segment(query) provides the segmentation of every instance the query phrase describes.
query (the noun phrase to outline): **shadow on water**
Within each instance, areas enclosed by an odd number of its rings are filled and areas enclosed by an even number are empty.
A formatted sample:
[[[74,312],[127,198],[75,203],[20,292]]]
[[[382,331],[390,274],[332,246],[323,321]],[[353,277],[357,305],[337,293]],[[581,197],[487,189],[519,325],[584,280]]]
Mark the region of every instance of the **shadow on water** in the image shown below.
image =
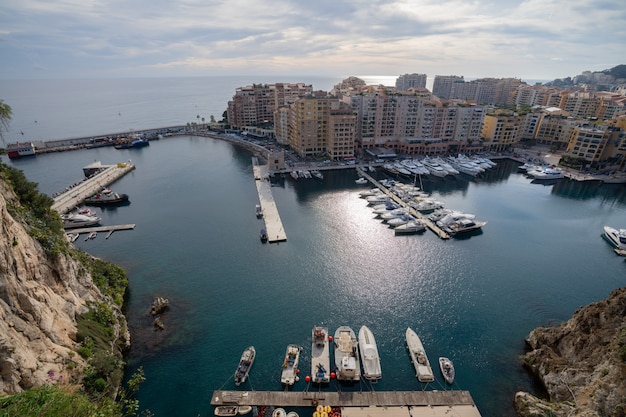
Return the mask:
[[[570,199],[579,200],[588,200],[600,197],[603,203],[614,203],[620,205],[626,205],[626,184],[604,184],[598,181],[585,181],[581,182],[569,179],[561,179],[555,184],[552,190],[552,194]]]

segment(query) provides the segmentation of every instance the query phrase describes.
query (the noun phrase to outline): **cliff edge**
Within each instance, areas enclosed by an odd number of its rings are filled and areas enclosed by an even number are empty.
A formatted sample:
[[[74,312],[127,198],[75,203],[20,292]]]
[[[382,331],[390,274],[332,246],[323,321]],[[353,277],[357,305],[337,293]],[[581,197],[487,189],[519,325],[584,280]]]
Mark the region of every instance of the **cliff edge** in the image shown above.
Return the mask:
[[[612,292],[608,298],[578,309],[566,323],[558,327],[534,329],[525,341],[530,349],[522,358],[524,365],[545,387],[548,399],[543,400],[525,392],[518,392],[515,397],[515,408],[519,416],[568,416],[589,417],[593,416],[616,417],[626,416],[626,287]]]
[[[0,175],[0,395],[16,393],[48,383],[63,382],[80,385],[87,360],[77,353],[79,346],[77,339],[79,318],[89,310],[89,303],[98,303],[109,306],[116,316],[116,346],[111,346],[111,354],[119,356],[119,346],[127,345],[129,341],[125,320],[118,307],[94,285],[91,275],[83,263],[75,259],[71,254],[75,250],[68,242],[66,250],[51,256],[32,235],[32,228],[14,218],[12,214],[22,207],[9,182]]]

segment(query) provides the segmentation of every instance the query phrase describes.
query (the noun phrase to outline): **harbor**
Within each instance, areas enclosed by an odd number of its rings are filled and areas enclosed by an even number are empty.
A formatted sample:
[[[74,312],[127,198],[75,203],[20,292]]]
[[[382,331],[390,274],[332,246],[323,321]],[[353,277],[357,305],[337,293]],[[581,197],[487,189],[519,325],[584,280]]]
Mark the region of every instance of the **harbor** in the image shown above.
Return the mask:
[[[222,391],[218,390],[213,392],[211,405],[216,406],[232,405],[243,406],[307,407],[311,407],[313,411],[317,405],[327,405],[333,407],[341,407],[341,416],[380,416],[411,417],[423,416],[440,417],[452,415],[464,417],[481,417],[480,413],[468,391],[457,390],[453,391],[412,391],[348,392],[323,392],[317,391],[309,392],[267,391]]]
[[[87,173],[90,168],[93,169],[92,174],[87,178],[53,197],[54,201],[52,208],[61,214],[67,213],[78,206],[83,203],[85,199],[97,193],[134,169],[136,166],[129,161],[124,163],[120,163],[113,165],[103,165],[97,162],[82,169]]]
[[[271,190],[271,183],[269,179],[269,174],[267,165],[259,165],[258,158],[253,157],[253,171],[261,208],[261,216],[265,224],[266,238],[269,243],[277,243],[282,241],[286,241],[287,237],[277,208]]]

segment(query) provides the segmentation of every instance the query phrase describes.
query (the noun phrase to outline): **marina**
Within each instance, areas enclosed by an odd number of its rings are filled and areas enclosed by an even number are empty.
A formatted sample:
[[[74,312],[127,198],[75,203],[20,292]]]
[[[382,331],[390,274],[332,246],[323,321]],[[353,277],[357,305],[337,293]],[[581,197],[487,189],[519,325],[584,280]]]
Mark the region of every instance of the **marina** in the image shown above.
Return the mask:
[[[315,407],[319,404],[328,405],[332,407],[342,407],[341,416],[367,415],[372,416],[380,415],[397,416],[429,416],[434,417],[451,415],[469,417],[481,417],[480,413],[468,391],[459,390],[441,391],[411,391],[349,392],[318,392],[258,391],[226,391],[218,390],[213,392],[210,405],[217,406],[231,405],[246,406],[307,407]],[[364,410],[367,414],[358,414]]]
[[[134,169],[136,166],[129,161],[124,163],[120,163],[113,165],[105,165],[99,164],[98,169],[95,169],[94,174],[77,184],[68,188],[63,192],[54,196],[54,202],[51,208],[61,214],[65,214],[81,204],[87,199],[100,191]],[[84,170],[88,169],[85,166]]]
[[[266,235],[261,237],[261,240],[265,240],[270,243],[275,243],[288,240],[277,208],[271,190],[271,184],[269,180],[269,174],[267,165],[259,165],[258,158],[252,157],[254,177],[260,202],[260,210],[256,211],[257,218],[263,218],[265,225],[264,231]]]

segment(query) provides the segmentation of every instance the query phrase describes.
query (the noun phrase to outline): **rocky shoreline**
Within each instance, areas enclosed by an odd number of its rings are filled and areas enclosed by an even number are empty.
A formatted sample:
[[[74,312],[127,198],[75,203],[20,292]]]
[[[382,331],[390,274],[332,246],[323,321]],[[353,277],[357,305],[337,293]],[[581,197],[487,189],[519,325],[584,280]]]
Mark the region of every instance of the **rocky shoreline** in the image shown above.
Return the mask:
[[[578,309],[567,322],[558,327],[541,327],[533,330],[526,340],[529,351],[523,355],[522,360],[528,371],[542,383],[548,398],[542,399],[525,392],[516,393],[514,403],[517,414],[521,417],[553,416],[604,417],[621,417],[626,415],[626,288],[621,288],[612,292],[608,298]]]

